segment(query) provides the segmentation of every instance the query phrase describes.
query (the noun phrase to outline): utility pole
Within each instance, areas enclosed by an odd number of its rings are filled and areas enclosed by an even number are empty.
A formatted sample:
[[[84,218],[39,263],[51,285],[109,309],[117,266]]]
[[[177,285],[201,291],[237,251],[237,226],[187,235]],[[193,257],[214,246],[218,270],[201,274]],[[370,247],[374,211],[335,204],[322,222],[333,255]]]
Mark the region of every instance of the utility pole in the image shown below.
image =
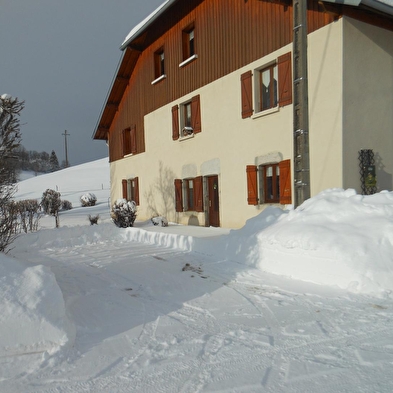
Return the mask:
[[[69,167],[68,157],[67,144],[67,136],[70,136],[70,134],[67,134],[67,130],[65,130],[65,132],[61,135],[64,135],[65,143],[65,166],[66,168]]]
[[[307,57],[307,0],[293,0],[293,52],[294,72],[293,89],[294,93],[293,100],[293,118],[294,160],[294,204],[295,208],[301,204],[310,197],[310,171],[309,148],[309,124],[308,101],[308,80]]]

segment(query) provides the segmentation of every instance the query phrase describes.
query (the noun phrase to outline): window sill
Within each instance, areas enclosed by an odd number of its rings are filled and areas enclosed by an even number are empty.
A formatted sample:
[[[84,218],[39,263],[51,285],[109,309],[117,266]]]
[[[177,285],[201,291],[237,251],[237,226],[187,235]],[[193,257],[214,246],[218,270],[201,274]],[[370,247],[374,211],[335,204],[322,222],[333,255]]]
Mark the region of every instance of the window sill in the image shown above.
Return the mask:
[[[252,114],[252,119],[255,119],[261,117],[266,116],[272,113],[275,113],[279,111],[279,106],[275,106],[277,107],[272,108],[259,112],[258,112],[253,115]]]
[[[194,55],[185,60],[179,64],[179,66],[180,68],[188,64],[198,58],[198,56],[199,55],[195,54]]]
[[[152,86],[153,85],[157,83],[166,78],[166,74],[164,74],[160,76],[151,82]]]
[[[182,141],[194,138],[194,133],[192,133],[192,134],[184,136],[181,136],[179,139],[179,141]]]

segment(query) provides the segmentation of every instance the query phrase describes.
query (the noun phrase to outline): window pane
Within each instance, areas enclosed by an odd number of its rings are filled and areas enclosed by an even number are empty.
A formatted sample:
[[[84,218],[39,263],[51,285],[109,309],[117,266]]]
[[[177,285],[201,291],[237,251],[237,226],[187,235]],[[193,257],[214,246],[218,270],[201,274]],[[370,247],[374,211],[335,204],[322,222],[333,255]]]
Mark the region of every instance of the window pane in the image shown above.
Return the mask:
[[[260,83],[259,87],[260,91],[260,106],[259,110],[261,111],[269,109],[277,106],[278,100],[277,84],[278,76],[278,70],[276,64],[260,71]]]
[[[188,210],[193,210],[194,208],[194,193],[193,184],[193,180],[191,179],[192,180],[187,180],[187,194],[188,206]]]
[[[164,59],[164,53],[163,51],[160,55],[160,67],[161,75],[164,75],[165,74]]]
[[[189,32],[189,56],[193,56],[195,54],[194,41],[194,30],[193,30]]]
[[[184,107],[185,111],[185,120],[184,118],[185,123],[184,125],[188,127],[191,127],[191,103],[186,103]]]
[[[271,107],[270,98],[270,86],[271,82],[270,73],[270,69],[265,69],[267,70],[262,71],[262,87],[261,85],[262,93],[262,105],[261,110],[265,110],[270,108]]]
[[[275,107],[277,106],[278,102],[278,93],[277,89],[278,83],[277,84],[278,78],[278,70],[277,66],[274,66],[273,71],[274,77],[273,83],[273,87],[272,85],[273,91],[274,101],[272,106]]]

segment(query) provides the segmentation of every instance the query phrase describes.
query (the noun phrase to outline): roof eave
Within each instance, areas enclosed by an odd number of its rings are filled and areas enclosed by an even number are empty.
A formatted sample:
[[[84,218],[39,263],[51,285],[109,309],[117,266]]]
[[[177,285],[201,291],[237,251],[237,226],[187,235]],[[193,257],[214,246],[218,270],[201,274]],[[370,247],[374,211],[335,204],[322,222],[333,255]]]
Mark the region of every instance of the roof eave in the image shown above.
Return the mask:
[[[350,6],[360,6],[361,4],[378,11],[388,15],[392,15],[393,17],[393,2],[391,5],[385,2],[380,1],[376,0],[324,0],[322,1],[326,2],[345,5]]]
[[[167,9],[171,7],[171,6],[179,0],[167,0],[133,29],[131,31],[125,39],[119,49],[124,50],[128,46],[129,46],[132,41],[147,30],[161,15],[165,13]]]

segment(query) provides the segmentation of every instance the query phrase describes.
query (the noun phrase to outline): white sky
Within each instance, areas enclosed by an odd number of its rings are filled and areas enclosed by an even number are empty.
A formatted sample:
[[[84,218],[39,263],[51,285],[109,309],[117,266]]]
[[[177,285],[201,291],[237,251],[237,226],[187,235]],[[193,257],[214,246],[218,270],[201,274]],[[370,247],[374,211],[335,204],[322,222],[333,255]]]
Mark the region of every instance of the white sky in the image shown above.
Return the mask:
[[[0,0],[0,94],[7,93],[26,102],[21,118],[23,139],[22,144],[27,150],[48,151],[55,150],[60,162],[65,158],[64,138],[63,134],[66,129],[70,136],[68,140],[68,158],[72,165],[107,156],[107,148],[104,142],[93,141],[91,137],[93,132],[121,55],[120,46],[130,30],[161,4],[163,0],[70,0],[64,1],[42,0]]]

